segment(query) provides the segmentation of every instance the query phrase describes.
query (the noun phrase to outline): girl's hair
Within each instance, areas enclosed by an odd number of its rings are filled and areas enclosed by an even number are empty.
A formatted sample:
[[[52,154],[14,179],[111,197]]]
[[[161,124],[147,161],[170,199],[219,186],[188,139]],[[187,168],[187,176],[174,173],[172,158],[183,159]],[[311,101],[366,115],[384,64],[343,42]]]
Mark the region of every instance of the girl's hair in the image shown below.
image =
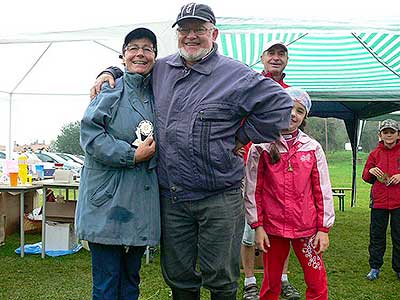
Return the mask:
[[[276,164],[280,159],[280,153],[276,145],[276,142],[272,143],[271,144],[269,153],[270,163],[272,164]],[[307,122],[306,121],[307,115],[303,120],[299,127],[299,128],[303,132]]]
[[[280,153],[277,147],[275,142],[271,144],[269,153],[270,163],[272,164],[276,164],[280,159]]]

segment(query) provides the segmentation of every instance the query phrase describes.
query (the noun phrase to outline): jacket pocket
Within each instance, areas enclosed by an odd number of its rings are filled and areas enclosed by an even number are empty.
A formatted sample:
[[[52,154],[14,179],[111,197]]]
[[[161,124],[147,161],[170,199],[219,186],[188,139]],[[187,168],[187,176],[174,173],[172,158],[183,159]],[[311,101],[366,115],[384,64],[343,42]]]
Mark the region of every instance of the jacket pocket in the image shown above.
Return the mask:
[[[90,179],[89,181],[94,187],[90,195],[89,200],[92,205],[99,207],[103,205],[111,199],[114,195],[116,191],[119,181],[120,175],[120,171],[99,170],[95,170],[91,169],[89,173]]]
[[[224,108],[210,108],[208,109],[204,109],[199,112],[199,119],[202,121],[211,121],[222,122],[226,122],[230,121],[232,117],[232,113],[230,109]]]
[[[193,153],[194,169],[198,176],[203,188],[210,190],[223,188],[230,185],[225,181],[232,180],[232,174],[235,173],[234,166],[237,162],[232,151],[234,147],[234,130],[232,118],[232,113],[230,109],[218,107],[213,107],[200,110],[195,119],[193,131],[193,144],[192,149]]]

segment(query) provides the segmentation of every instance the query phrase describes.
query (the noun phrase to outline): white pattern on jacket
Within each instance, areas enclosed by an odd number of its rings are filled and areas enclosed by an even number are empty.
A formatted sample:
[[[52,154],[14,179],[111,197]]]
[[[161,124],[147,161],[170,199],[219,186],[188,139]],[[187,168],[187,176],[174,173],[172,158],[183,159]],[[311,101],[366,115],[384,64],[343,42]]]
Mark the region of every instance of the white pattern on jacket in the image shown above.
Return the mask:
[[[246,186],[245,197],[246,217],[252,228],[263,226],[267,234],[290,238],[298,238],[311,236],[318,231],[328,232],[335,220],[335,214],[328,168],[326,157],[320,144],[300,130],[297,139],[289,150],[286,142],[282,137],[276,144],[282,158],[275,164],[270,164],[269,153],[272,143],[255,144],[251,146],[246,167]]]

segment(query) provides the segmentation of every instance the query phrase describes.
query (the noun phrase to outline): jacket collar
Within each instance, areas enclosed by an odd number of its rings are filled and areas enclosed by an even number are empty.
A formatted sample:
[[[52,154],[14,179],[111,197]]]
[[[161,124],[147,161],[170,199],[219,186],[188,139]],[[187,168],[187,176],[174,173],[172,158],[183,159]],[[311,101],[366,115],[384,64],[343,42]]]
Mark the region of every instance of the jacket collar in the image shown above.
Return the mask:
[[[145,119],[154,122],[153,113],[153,106],[152,99],[144,102],[140,98],[143,94],[143,90],[149,88],[151,81],[151,72],[149,75],[145,76],[136,73],[124,72],[124,86],[125,84],[129,103],[131,103],[132,107]]]
[[[145,76],[144,76],[140,74],[130,72],[126,70],[125,69],[124,76],[125,82],[127,86],[133,89],[136,89],[142,87],[146,88],[150,85],[151,81],[151,73]]]
[[[282,73],[282,74],[281,78],[277,81],[276,82],[282,86],[284,88],[286,88],[290,86],[283,81],[286,75],[286,73]],[[269,72],[265,72],[265,70],[264,70],[260,73],[265,77],[270,78],[275,81],[275,79],[273,78],[271,73]]]
[[[210,75],[215,64],[214,62],[218,59],[218,55],[217,49],[218,51],[218,46],[214,41],[212,50],[203,58],[198,62],[193,65],[189,68],[197,72],[206,75]],[[187,68],[184,59],[179,55],[181,54],[177,53],[171,57],[165,62],[171,66],[179,68]]]
[[[393,148],[389,149],[386,147],[385,146],[383,141],[379,141],[378,146],[378,148],[380,148],[388,150],[393,150],[399,148],[400,148],[400,141],[398,140],[396,144]]]
[[[290,149],[295,149],[297,152],[297,149],[301,147],[303,145],[311,141],[311,138],[306,134],[299,129],[299,132],[297,136],[296,140],[293,144],[293,145]],[[279,139],[279,142],[287,149],[289,149],[289,148],[285,139],[284,139],[282,135],[281,135]]]

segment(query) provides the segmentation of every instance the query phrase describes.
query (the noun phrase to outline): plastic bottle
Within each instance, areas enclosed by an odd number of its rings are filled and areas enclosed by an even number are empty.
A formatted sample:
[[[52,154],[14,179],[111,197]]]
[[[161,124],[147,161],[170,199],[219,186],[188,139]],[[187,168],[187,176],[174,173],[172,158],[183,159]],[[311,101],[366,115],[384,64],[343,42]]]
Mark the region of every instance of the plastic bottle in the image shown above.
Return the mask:
[[[26,156],[22,154],[18,158],[18,175],[22,184],[26,184],[27,180],[28,173],[28,169],[27,156]]]

